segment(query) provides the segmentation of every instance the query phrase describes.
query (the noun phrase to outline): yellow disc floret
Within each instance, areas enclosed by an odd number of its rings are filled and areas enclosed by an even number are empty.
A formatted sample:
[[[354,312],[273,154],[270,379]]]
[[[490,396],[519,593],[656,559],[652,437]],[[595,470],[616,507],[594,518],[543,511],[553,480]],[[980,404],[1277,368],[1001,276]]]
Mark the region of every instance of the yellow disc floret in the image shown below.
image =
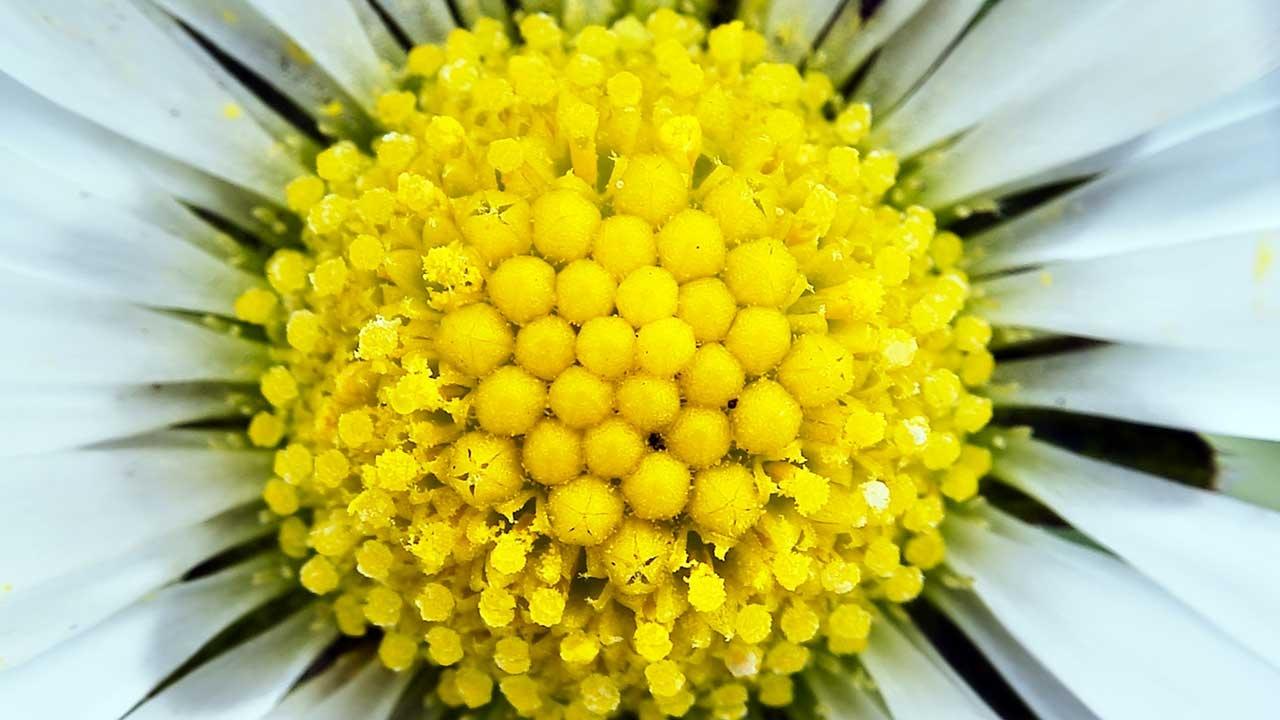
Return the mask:
[[[567,31],[546,14],[516,12],[511,27],[487,17],[409,52],[399,82],[369,104],[373,141],[342,139],[318,154],[314,171],[288,184],[283,199],[299,219],[297,243],[269,254],[260,283],[235,300],[236,320],[260,326],[273,360],[257,381],[263,401],[248,424],[248,442],[275,455],[261,495],[300,585],[326,607],[343,635],[368,638],[383,666],[408,673],[425,663],[439,668],[435,702],[496,718],[748,717],[751,703],[785,707],[805,689],[790,676],[867,646],[877,603],[908,603],[947,556],[940,527],[950,506],[977,496],[992,456],[969,439],[992,419],[992,403],[980,391],[994,369],[990,324],[971,312],[962,243],[923,208],[886,205],[899,168],[894,155],[866,146],[871,108],[843,100],[822,72],[767,61],[767,39],[740,21],[709,30],[698,19],[664,9]]]

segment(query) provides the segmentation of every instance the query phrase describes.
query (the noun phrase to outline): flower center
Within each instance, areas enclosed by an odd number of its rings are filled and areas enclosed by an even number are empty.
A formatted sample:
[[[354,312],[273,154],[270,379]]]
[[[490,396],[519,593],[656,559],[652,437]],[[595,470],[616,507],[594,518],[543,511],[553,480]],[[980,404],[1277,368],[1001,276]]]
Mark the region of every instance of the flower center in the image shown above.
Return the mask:
[[[424,659],[444,669],[437,692],[447,704],[481,707],[499,693],[521,716],[595,717],[626,709],[681,715],[696,704],[717,717],[743,717],[749,697],[783,706],[813,653],[855,654],[868,638],[871,601],[906,602],[921,592],[924,571],[942,561],[943,498],[968,499],[991,459],[964,439],[990,419],[990,402],[968,392],[992,372],[988,324],[961,312],[969,292],[955,235],[936,232],[930,211],[882,204],[898,168],[891,153],[857,150],[871,119],[867,106],[842,104],[825,75],[762,61],[766,42],[739,22],[708,30],[691,18],[660,10],[643,23],[633,18],[567,35],[543,14],[521,21],[523,44],[512,47],[498,22],[486,21],[410,53],[401,89],[379,97],[375,115],[386,130],[367,154],[347,140],[319,153],[315,173],[288,185],[288,205],[306,219],[301,248],[278,251],[266,265],[271,289],[248,292],[236,312],[280,340],[279,363],[263,375],[260,389],[275,410],[252,419],[251,441],[281,448],[263,496],[282,517],[280,546],[300,562],[300,584],[330,600],[341,631],[356,636],[381,627],[380,658],[397,671]]]

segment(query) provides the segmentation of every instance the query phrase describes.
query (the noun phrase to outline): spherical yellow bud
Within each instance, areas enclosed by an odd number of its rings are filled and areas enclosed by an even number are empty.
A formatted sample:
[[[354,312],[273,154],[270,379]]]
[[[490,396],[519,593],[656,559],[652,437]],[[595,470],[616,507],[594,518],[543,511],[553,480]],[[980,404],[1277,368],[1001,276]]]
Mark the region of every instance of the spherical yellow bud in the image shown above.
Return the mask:
[[[676,314],[679,288],[674,277],[665,269],[654,267],[644,267],[633,271],[625,277],[618,287],[616,301],[618,313],[633,325],[639,327],[660,319],[669,318]]]
[[[600,422],[612,411],[614,399],[612,386],[606,381],[583,368],[575,366],[567,369],[552,383],[549,394],[549,403],[552,410],[567,426],[584,429]]]
[[[772,307],[782,307],[788,304],[797,293],[797,284],[800,278],[796,259],[780,241],[771,238],[745,243],[735,248],[728,254],[724,275],[725,281],[739,303],[745,305]]]
[[[763,501],[751,472],[744,466],[735,463],[701,470],[694,479],[692,498],[686,508],[690,518],[704,531],[716,536],[735,538],[753,526],[763,510]]]
[[[648,622],[639,624],[633,636],[633,643],[637,653],[650,662],[656,662],[666,657],[671,651],[673,646],[670,640],[668,630],[659,623]]]
[[[748,452],[755,454],[771,455],[780,451],[796,439],[803,417],[801,406],[783,386],[773,381],[761,379],[754,382],[740,393],[737,405],[732,411],[734,441],[737,446]]]
[[[767,608],[759,604],[747,604],[740,609],[735,620],[735,627],[738,637],[749,644],[757,644],[764,641],[769,635],[772,625],[772,618]]]
[[[652,432],[662,429],[674,421],[680,409],[680,394],[676,383],[669,379],[643,374],[637,374],[628,377],[621,382],[617,390],[617,404],[619,413],[632,425],[642,432]]]
[[[682,410],[675,422],[665,433],[666,444],[673,455],[694,468],[706,467],[717,462],[727,454],[732,438],[729,420],[721,411],[705,408],[689,407]]]
[[[508,319],[518,324],[524,324],[549,313],[555,305],[555,293],[556,275],[554,268],[539,258],[528,256],[516,256],[503,261],[489,278],[487,284],[489,296],[493,303]]]
[[[587,467],[593,473],[604,478],[617,478],[626,476],[633,470],[645,451],[645,441],[639,432],[624,420],[617,418],[612,418],[586,431],[583,443]]]
[[[511,328],[498,310],[488,304],[476,303],[451,311],[441,320],[436,339],[436,346],[443,359],[463,372],[476,377],[483,377],[504,363],[511,357],[514,341]]]
[[[691,360],[696,350],[696,341],[691,327],[681,319],[668,317],[650,323],[641,328],[638,334],[636,345],[636,360],[638,365],[647,372],[655,376],[668,377],[679,373]]]
[[[611,535],[622,520],[623,502],[617,492],[606,482],[590,476],[583,476],[566,484],[555,487],[549,495],[548,506],[552,532],[557,539],[570,545],[592,546],[601,543]]]
[[[761,375],[772,369],[785,357],[791,346],[791,328],[786,316],[776,309],[753,307],[747,307],[738,312],[724,342],[725,346],[738,360],[748,375]]]
[[[458,493],[470,505],[480,508],[487,508],[509,499],[519,491],[523,484],[523,473],[520,466],[516,446],[511,439],[497,437],[479,432],[472,432],[464,435],[454,442],[450,452],[448,471],[443,480]]]
[[[583,464],[581,437],[576,431],[554,420],[543,420],[536,425],[524,437],[522,455],[524,468],[533,479],[545,485],[556,485],[565,483],[579,475]]]
[[[622,493],[636,516],[648,520],[667,520],[683,512],[691,483],[691,474],[687,466],[667,453],[650,453],[641,460],[633,473],[626,477],[621,484]]]
[[[635,333],[630,324],[624,319],[614,316],[592,318],[583,324],[576,341],[576,354],[579,362],[590,371],[605,378],[617,378],[631,369],[635,355]]]
[[[580,194],[570,190],[559,189],[550,191],[534,201],[532,209],[533,229],[533,243],[541,255],[555,262],[567,262],[586,257],[590,251],[592,241],[601,222],[601,214],[596,205]]]
[[[716,278],[705,278],[687,283],[680,287],[678,299],[678,317],[692,327],[697,341],[702,343],[719,341],[727,335],[738,309],[735,299],[724,282]]]
[[[658,225],[688,205],[688,183],[673,162],[664,157],[656,155],[642,155],[628,159],[626,168],[614,195],[614,207],[618,212],[638,216],[653,225]]]
[[[534,320],[519,331],[515,343],[515,358],[517,363],[535,376],[548,381],[553,380],[574,362],[576,338],[574,331],[568,322],[558,316],[551,315]]]
[[[614,308],[616,283],[611,275],[599,264],[590,260],[577,260],[561,270],[557,277],[556,288],[558,314],[575,325],[581,325],[592,318],[611,315]]]
[[[829,403],[850,392],[856,379],[853,358],[849,351],[829,336],[809,334],[798,339],[778,369],[778,379],[802,407],[815,406]]]
[[[745,381],[745,376],[740,364],[734,356],[720,344],[713,343],[704,345],[697,350],[690,362],[681,373],[681,385],[687,400],[690,404],[721,408],[737,396],[743,388]]]
[[[614,215],[604,220],[601,224],[593,245],[592,257],[616,278],[621,279],[637,269],[655,264],[657,260],[656,243],[652,229],[644,219],[630,215]]]
[[[685,209],[673,216],[659,231],[656,238],[658,255],[662,267],[668,270],[680,283],[716,275],[724,267],[726,256],[725,244],[718,224],[712,216],[699,210]]]
[[[496,435],[521,435],[528,431],[543,415],[546,406],[547,392],[543,383],[524,370],[516,366],[504,366],[483,379],[476,390],[474,404],[477,420],[481,428]]]

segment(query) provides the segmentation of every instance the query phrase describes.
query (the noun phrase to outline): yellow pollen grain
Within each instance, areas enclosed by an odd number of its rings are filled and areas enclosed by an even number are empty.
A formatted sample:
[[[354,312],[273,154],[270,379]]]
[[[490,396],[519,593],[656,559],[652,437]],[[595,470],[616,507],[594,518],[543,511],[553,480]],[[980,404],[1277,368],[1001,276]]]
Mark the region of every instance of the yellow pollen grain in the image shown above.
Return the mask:
[[[378,662],[398,672],[439,667],[435,697],[449,709],[515,715],[590,720],[621,715],[744,718],[759,704],[783,708],[802,694],[793,679],[824,654],[860,653],[872,633],[873,605],[911,602],[947,555],[941,527],[951,506],[977,496],[992,456],[971,437],[991,423],[992,326],[970,310],[963,241],[921,207],[886,205],[910,196],[894,154],[869,146],[872,108],[844,100],[826,75],[770,59],[767,39],[740,21],[710,29],[696,18],[660,8],[639,19],[566,27],[537,11],[516,16],[517,37],[491,17],[410,50],[405,65],[370,107],[371,138],[342,138],[316,155],[314,167],[284,187],[284,203],[299,219],[297,242],[269,254],[259,284],[235,299],[234,316],[274,346],[247,429],[248,444],[275,452],[261,495],[300,584],[329,609],[342,635],[379,637]]]

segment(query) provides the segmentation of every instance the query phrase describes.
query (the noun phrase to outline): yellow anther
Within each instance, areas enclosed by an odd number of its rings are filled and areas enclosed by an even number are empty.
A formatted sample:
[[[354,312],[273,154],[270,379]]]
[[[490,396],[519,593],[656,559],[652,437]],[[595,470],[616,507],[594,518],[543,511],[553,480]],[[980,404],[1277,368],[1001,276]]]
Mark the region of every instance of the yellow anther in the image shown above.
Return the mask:
[[[519,638],[511,637],[500,639],[496,644],[494,650],[494,662],[504,672],[517,675],[525,673],[529,670],[531,663],[529,643]]]
[[[347,250],[350,261],[355,269],[368,271],[377,269],[382,263],[385,256],[385,251],[382,243],[376,236],[365,234],[356,237],[351,243]]]
[[[738,611],[735,623],[735,628],[738,636],[747,643],[756,644],[762,642],[769,636],[772,625],[772,618],[767,608],[758,604],[748,604]]]
[[[315,594],[321,595],[334,591],[338,586],[340,578],[332,563],[326,558],[317,555],[308,560],[302,567],[300,571],[300,581],[305,588]]]
[[[565,599],[563,594],[556,590],[548,588],[540,588],[532,593],[529,599],[529,607],[530,615],[534,622],[545,627],[554,627],[561,622],[565,608]]]
[[[263,497],[269,509],[277,515],[291,515],[299,509],[299,501],[297,493],[294,487],[279,479],[272,479],[267,482],[263,492]]]
[[[260,390],[269,403],[276,407],[285,407],[298,397],[299,391],[297,383],[295,379],[288,369],[282,366],[274,366],[266,371],[260,378]]]
[[[260,288],[254,288],[246,291],[237,298],[234,305],[234,313],[238,319],[252,324],[265,325],[270,321],[278,305],[277,295],[268,290]]]
[[[267,448],[276,446],[282,438],[285,430],[284,423],[280,417],[266,412],[258,412],[252,419],[248,428],[248,435],[254,446]]]
[[[713,612],[722,606],[726,598],[725,583],[724,579],[716,575],[714,571],[707,565],[699,564],[690,573],[688,578],[689,596],[689,601],[699,612]]]
[[[438,665],[447,666],[457,664],[464,656],[464,652],[461,639],[456,631],[447,627],[436,626],[426,632],[427,652],[432,661]]]
[[[633,641],[636,651],[644,658],[650,662],[656,662],[666,657],[671,651],[673,646],[670,640],[667,628],[657,623],[648,622],[639,625],[634,633]]]
[[[385,667],[395,671],[409,670],[418,654],[418,642],[410,636],[396,632],[389,632],[384,635],[379,645],[378,652],[379,659]]]
[[[291,210],[300,215],[306,213],[324,197],[325,191],[324,181],[317,177],[308,175],[297,178],[286,186],[286,203]]]

